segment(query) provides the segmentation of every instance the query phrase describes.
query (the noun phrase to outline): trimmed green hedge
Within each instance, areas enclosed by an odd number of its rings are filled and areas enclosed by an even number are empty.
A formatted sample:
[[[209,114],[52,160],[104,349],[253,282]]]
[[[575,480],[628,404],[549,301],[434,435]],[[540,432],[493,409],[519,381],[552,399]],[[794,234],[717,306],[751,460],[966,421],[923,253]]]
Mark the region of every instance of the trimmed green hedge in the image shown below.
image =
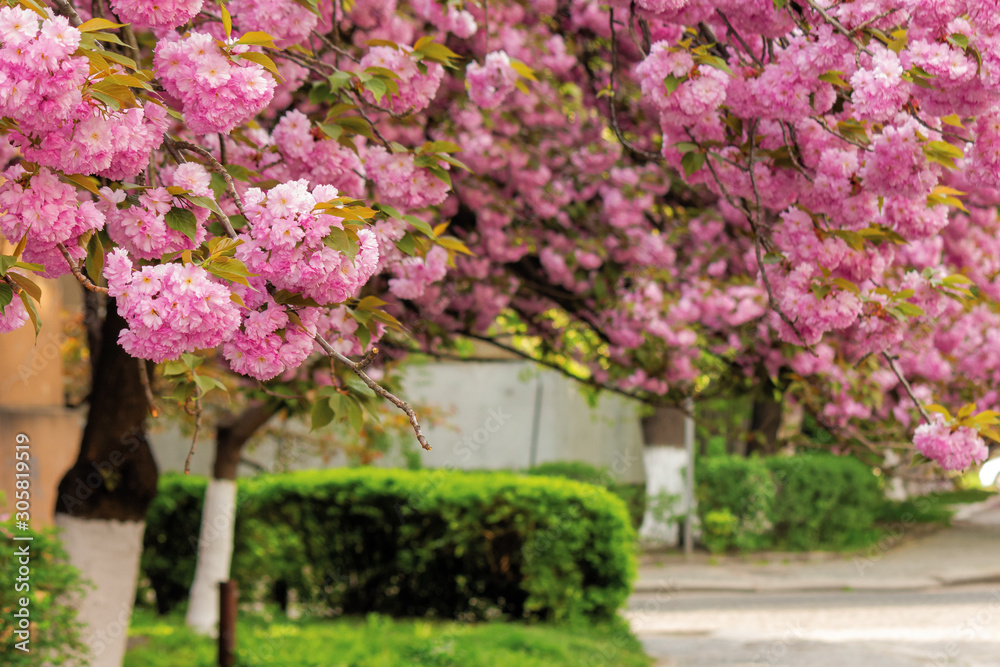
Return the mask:
[[[723,552],[732,548],[744,551],[765,549],[771,547],[771,515],[774,504],[775,487],[768,468],[761,459],[726,455],[696,459],[695,471],[697,508],[702,527],[702,541],[712,552]]]
[[[12,667],[46,664],[59,665],[81,657],[85,648],[80,639],[80,629],[75,610],[67,603],[67,597],[83,592],[78,571],[68,564],[67,557],[53,530],[26,532],[16,528],[12,518],[0,523],[0,538],[6,543],[0,555],[0,617],[4,618],[0,626],[0,664]],[[30,617],[28,652],[17,649],[15,644],[23,639],[15,634],[20,620],[14,614],[21,610],[20,600],[27,597]],[[20,556],[14,554],[25,545],[29,551],[27,567],[30,571],[26,578],[20,576]],[[14,541],[13,536],[33,536],[31,541]]]
[[[568,480],[503,473],[430,472],[364,468],[298,472],[240,480],[233,573],[247,599],[265,599],[274,589],[294,591],[299,602],[317,614],[382,613],[397,616],[436,616],[470,620],[498,616],[553,620],[610,619],[627,598],[634,575],[634,534],[623,502],[601,488]],[[166,475],[148,515],[142,569],[156,595],[158,609],[165,612],[185,599],[193,574],[205,479]]]
[[[823,453],[790,457],[746,458],[735,456],[719,456],[700,459],[696,465],[698,507],[705,545],[715,553],[735,549],[743,551],[769,549],[801,550],[858,548],[868,544],[876,533],[875,525],[884,503],[880,481],[868,466],[854,458]]]
[[[524,471],[530,475],[541,475],[565,478],[603,487],[621,499],[626,505],[634,529],[638,531],[644,518],[646,503],[646,488],[644,483],[628,483],[618,481],[613,473],[606,467],[598,467],[583,461],[556,461],[539,464]]]
[[[864,546],[871,540],[875,531],[875,523],[883,502],[883,493],[878,478],[867,465],[852,457],[820,453],[803,456],[791,457],[773,457],[766,460],[777,487],[772,516],[775,543],[783,549],[796,550],[810,550],[818,548],[839,550]]]

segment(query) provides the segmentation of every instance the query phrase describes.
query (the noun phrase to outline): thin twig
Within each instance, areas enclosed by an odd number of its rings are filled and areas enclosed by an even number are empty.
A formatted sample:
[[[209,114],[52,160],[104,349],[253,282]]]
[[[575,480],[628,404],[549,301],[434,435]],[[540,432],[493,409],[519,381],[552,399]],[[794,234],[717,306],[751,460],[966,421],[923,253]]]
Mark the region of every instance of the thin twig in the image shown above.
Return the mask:
[[[61,243],[56,245],[66,260],[73,274],[78,281],[82,285],[87,289],[92,292],[104,294],[109,294],[108,288],[98,286],[85,276],[79,266],[73,260],[64,245]]]
[[[630,4],[629,10],[628,31],[631,39],[639,52],[645,57],[649,55],[648,50],[644,49],[637,36],[634,27],[636,16],[635,12],[636,4],[636,0],[632,0]]]
[[[202,393],[200,388],[196,384],[195,389],[195,405],[194,409],[195,421],[194,431],[190,448],[186,458],[184,470],[185,475],[190,474],[190,467],[192,459],[195,453],[198,439],[201,427],[202,413],[201,397]]]
[[[635,146],[625,138],[621,129],[617,113],[615,82],[615,75],[617,67],[617,50],[615,29],[614,10],[609,9],[609,23],[611,34],[611,68],[609,82],[611,93],[609,100],[610,118],[613,130],[617,138],[626,149],[645,159],[658,161],[662,160],[662,156]]]
[[[859,42],[848,29],[841,24],[838,20],[830,15],[825,9],[818,5],[815,0],[807,0],[808,5],[819,14],[821,18],[836,30],[841,33],[859,50],[868,55],[873,55],[873,53]]]
[[[912,387],[909,382],[898,368],[893,357],[887,352],[883,350],[882,355],[887,362],[890,368],[902,385],[911,400],[917,408],[921,415],[927,423],[932,423],[931,417],[922,404],[918,400],[914,394]]]
[[[753,215],[748,215],[748,219],[754,239],[756,261],[764,283],[767,290],[771,306],[783,321],[789,326],[799,339],[800,343],[815,356],[817,355],[807,343],[792,321],[780,308],[774,299],[762,255],[760,236]],[[754,173],[754,154],[757,126],[760,121],[756,119],[751,123],[748,133],[748,172],[755,199],[757,215],[762,215],[763,211],[760,194]]]
[[[217,161],[210,151],[200,146],[184,141],[177,140],[166,137],[164,139],[165,144],[171,144],[177,148],[197,153],[207,161],[210,169],[223,177],[228,194],[232,197],[241,215],[245,218],[247,217],[242,201],[236,190],[232,177],[222,164]],[[228,236],[235,239],[237,235],[230,222],[226,217],[217,215]]]
[[[729,34],[735,37],[749,56],[759,67],[763,68],[764,66],[762,62],[756,56],[742,37],[731,24],[727,16],[720,10],[716,8],[716,14],[722,19],[726,26]]]
[[[314,334],[313,338],[330,357],[346,366],[353,372],[373,391],[382,398],[389,401],[407,415],[418,441],[423,449],[430,451],[431,447],[423,433],[415,411],[404,401],[387,390],[365,373],[360,363],[353,362],[347,357],[339,352],[318,334]]]
[[[371,365],[374,361],[379,353],[379,347],[373,347],[365,357],[361,361],[357,362],[358,369],[364,369]]]
[[[150,413],[153,418],[157,418],[159,414],[154,395],[152,389],[147,367],[147,360],[139,358],[138,360],[140,380],[143,387],[146,399],[150,409]]]
[[[325,46],[339,55],[341,55],[356,63],[360,62],[358,58],[351,53],[333,43],[330,39],[314,30],[311,34],[319,39]]]
[[[347,95],[357,101],[357,111],[372,129],[376,137],[383,145],[390,154],[394,152],[390,143],[382,134],[376,125],[366,113],[364,108],[368,102],[359,94],[348,91]]]
[[[76,10],[68,0],[52,0],[59,12],[61,14],[67,18],[72,26],[77,27],[82,24],[82,20]]]

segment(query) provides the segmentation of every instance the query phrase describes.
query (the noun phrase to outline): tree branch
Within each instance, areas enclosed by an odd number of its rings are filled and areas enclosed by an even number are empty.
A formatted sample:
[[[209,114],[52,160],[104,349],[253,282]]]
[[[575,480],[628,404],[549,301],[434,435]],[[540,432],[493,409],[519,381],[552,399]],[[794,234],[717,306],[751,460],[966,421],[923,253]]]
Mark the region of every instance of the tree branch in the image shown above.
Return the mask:
[[[327,341],[318,334],[314,334],[313,338],[330,357],[346,366],[353,372],[373,391],[382,398],[389,401],[407,415],[418,441],[423,449],[430,451],[431,447],[423,433],[415,411],[404,401],[387,390],[365,373],[363,364],[352,361],[332,347]]]

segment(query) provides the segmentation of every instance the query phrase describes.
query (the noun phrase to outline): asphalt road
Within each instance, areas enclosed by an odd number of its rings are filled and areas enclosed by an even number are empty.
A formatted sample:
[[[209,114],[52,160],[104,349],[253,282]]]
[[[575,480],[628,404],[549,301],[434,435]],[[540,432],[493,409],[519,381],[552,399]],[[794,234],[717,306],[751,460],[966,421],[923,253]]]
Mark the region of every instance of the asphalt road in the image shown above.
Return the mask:
[[[1000,667],[1000,583],[912,592],[729,593],[641,593],[631,598],[626,616],[650,655],[658,659],[657,667],[775,666],[780,667],[913,667],[933,666]]]

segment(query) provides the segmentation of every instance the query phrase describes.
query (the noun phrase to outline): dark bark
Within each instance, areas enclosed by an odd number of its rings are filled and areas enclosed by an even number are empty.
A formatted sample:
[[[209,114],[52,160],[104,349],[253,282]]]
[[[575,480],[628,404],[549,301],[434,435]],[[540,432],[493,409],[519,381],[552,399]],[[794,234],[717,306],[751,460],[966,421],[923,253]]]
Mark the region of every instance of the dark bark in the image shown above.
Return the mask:
[[[754,396],[751,421],[746,451],[746,455],[757,453],[761,455],[767,455],[774,454],[778,447],[778,434],[781,424],[783,406],[781,400],[775,397],[776,387],[765,373],[762,379],[757,392]]]
[[[216,455],[213,468],[213,476],[217,479],[235,480],[243,446],[278,410],[278,404],[272,401],[254,401],[238,415],[231,415],[217,425],[216,438]]]
[[[679,448],[684,448],[684,412],[676,408],[661,406],[656,406],[653,414],[642,418],[642,425],[644,445],[649,446],[667,445]]]
[[[127,325],[118,313],[114,300],[108,299],[107,313],[100,335],[100,346],[94,362],[90,407],[77,461],[65,475],[59,485],[56,512],[80,518],[144,521],[149,504],[156,495],[158,471],[143,429],[149,408],[139,375],[138,361],[127,354],[117,343],[119,334]]]

